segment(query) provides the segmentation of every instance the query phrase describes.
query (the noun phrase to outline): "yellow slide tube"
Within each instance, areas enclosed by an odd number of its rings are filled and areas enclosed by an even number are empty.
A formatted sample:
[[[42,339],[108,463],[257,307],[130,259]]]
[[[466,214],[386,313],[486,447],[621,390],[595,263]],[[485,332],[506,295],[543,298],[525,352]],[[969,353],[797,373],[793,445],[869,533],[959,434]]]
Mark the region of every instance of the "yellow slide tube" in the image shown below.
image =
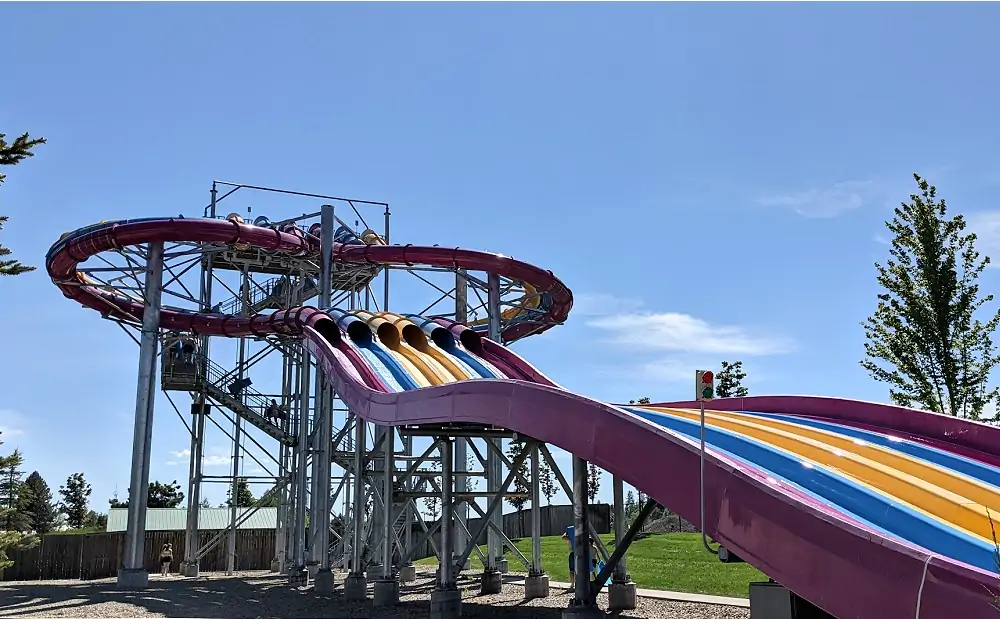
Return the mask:
[[[502,320],[509,321],[515,318],[523,313],[527,310],[537,309],[540,304],[541,296],[534,287],[525,282],[520,282],[525,290],[524,301],[524,307],[509,308],[501,312]],[[489,317],[468,323],[468,326],[475,326],[488,324]]]
[[[354,314],[366,321],[378,336],[380,340],[388,349],[397,353],[406,359],[417,371],[415,379],[420,375],[428,384],[423,386],[429,386],[443,384],[454,381],[439,369],[431,366],[428,362],[428,358],[423,356],[417,351],[408,345],[402,338],[400,330],[394,323],[382,316],[363,311],[355,311]]]
[[[449,382],[468,380],[472,378],[449,356],[435,346],[431,345],[424,331],[410,319],[391,312],[383,312],[378,315],[391,321],[399,330],[404,342],[425,356],[430,357],[440,370],[450,378]]]
[[[931,464],[914,460],[908,467],[919,475],[910,474],[856,453],[856,449],[844,449],[828,444],[827,437],[811,438],[798,427],[791,429],[779,429],[765,425],[758,419],[737,419],[706,411],[706,425],[726,429],[762,442],[839,471],[913,506],[940,520],[988,540],[991,539],[991,527],[986,506],[950,489],[955,486],[941,476],[948,472]],[[699,422],[699,412],[677,409],[649,408],[654,411]],[[948,484],[949,488],[934,485],[927,478],[933,468],[937,468],[938,478]]]
[[[366,311],[351,311],[360,319],[365,321],[378,336],[380,342],[388,352],[400,365],[419,387],[428,387],[433,385],[413,362],[397,349],[389,346],[386,341],[398,340],[398,331],[387,321],[381,319]]]

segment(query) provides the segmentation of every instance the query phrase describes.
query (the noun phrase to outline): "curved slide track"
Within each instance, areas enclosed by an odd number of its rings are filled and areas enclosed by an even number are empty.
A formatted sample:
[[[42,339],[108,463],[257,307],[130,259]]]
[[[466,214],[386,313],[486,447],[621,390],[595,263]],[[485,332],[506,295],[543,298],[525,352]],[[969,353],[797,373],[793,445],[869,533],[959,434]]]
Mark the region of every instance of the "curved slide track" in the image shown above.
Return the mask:
[[[705,496],[707,535],[784,586],[833,615],[844,619],[1000,617],[992,605],[1000,586],[991,557],[991,509],[1000,514],[1000,430],[982,424],[889,406],[829,398],[777,396],[715,400],[706,415]],[[636,407],[610,405],[564,390],[516,354],[473,329],[442,318],[296,308],[248,317],[162,308],[160,328],[229,338],[276,333],[299,335],[349,408],[368,421],[391,425],[457,422],[502,426],[563,448],[626,480],[692,522],[699,521],[699,425],[695,402],[678,402]],[[293,225],[274,229],[225,220],[164,218],[107,222],[66,234],[45,257],[48,274],[65,296],[107,316],[141,323],[144,310],[141,300],[100,286],[76,270],[79,264],[98,253],[150,242],[194,242],[217,246],[253,246],[266,251],[319,256],[319,237]],[[354,243],[334,244],[333,261],[390,265],[421,264],[493,272],[521,281],[540,297],[536,309],[509,322],[500,339],[511,341],[565,322],[573,303],[571,291],[550,272],[506,256],[463,249]]]

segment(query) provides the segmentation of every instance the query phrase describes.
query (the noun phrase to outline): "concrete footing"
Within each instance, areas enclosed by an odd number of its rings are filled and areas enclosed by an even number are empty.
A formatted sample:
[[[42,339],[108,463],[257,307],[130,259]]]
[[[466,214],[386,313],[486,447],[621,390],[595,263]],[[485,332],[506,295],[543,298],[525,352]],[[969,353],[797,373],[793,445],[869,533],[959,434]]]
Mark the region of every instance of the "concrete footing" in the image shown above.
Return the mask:
[[[179,571],[180,575],[187,577],[196,578],[200,576],[200,566],[198,562],[183,562],[180,564]]]
[[[329,569],[320,569],[315,576],[314,585],[314,591],[317,595],[328,596],[332,595],[335,585],[334,573]]]
[[[606,618],[606,613],[596,606],[584,605],[577,606],[572,604],[562,612],[562,619],[589,619]]]
[[[383,607],[394,606],[399,603],[399,581],[394,579],[381,579],[375,581],[374,586],[373,605],[376,607]]]
[[[310,579],[315,578],[319,571],[319,564],[317,563],[310,562],[306,564],[306,568],[308,572]]]
[[[524,580],[525,592],[525,600],[529,600],[548,597],[550,595],[549,576],[544,573],[539,575],[530,575]]]
[[[495,570],[494,571],[487,570],[482,573],[481,580],[481,589],[480,593],[484,595],[495,594],[500,593],[502,588],[502,572]]]
[[[381,564],[372,564],[367,567],[365,574],[366,577],[369,582],[373,582],[377,580],[383,579],[384,575],[383,569]]]
[[[350,573],[346,578],[344,584],[344,596],[347,601],[359,601],[367,599],[367,580],[363,574],[355,573]]]
[[[637,609],[637,587],[635,583],[631,582],[625,583],[612,583],[607,586],[608,601],[608,610],[611,612],[618,612]]]
[[[497,563],[497,568],[501,574],[505,574],[509,572],[509,563],[507,559],[500,559]]]
[[[462,599],[461,592],[457,589],[436,589],[431,592],[430,601],[430,619],[456,619],[462,615]]]
[[[309,572],[306,566],[299,567],[294,567],[289,570],[289,585],[295,587],[303,587],[307,585],[309,580]]]
[[[399,568],[399,582],[404,583],[414,582],[416,579],[416,569],[414,565],[404,565]]]
[[[282,573],[282,563],[280,559],[276,558],[271,561],[270,566],[270,572],[275,573]]]
[[[135,590],[147,588],[149,583],[149,573],[144,569],[133,570],[123,569],[119,569],[117,576],[117,588],[125,590]]]

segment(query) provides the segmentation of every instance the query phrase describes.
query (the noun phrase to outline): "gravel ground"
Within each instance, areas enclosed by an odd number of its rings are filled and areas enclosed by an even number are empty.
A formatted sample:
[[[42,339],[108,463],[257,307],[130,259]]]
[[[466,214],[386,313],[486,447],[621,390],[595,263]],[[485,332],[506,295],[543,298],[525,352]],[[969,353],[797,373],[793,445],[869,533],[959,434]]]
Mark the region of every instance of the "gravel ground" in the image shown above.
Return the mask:
[[[292,589],[285,578],[262,572],[237,573],[233,578],[211,573],[195,580],[174,575],[164,579],[157,575],[151,575],[149,588],[141,592],[116,591],[115,580],[10,582],[0,583],[0,617],[76,617],[111,618],[147,617],[346,619],[351,618],[424,618],[428,616],[429,595],[434,586],[433,572],[420,571],[416,581],[401,588],[401,605],[390,609],[374,609],[370,601],[359,603],[345,602],[342,597],[343,572],[337,574],[338,587],[332,598],[319,598],[310,589]],[[519,617],[538,619],[558,619],[570,600],[569,591],[553,589],[549,598],[523,602],[523,586],[505,583],[502,593],[494,595],[478,595],[478,577],[470,574],[458,583],[463,592],[463,616],[480,618]],[[637,609],[620,617],[655,619],[749,619],[749,609],[645,599],[640,598]],[[606,597],[602,595],[599,602],[606,607]]]

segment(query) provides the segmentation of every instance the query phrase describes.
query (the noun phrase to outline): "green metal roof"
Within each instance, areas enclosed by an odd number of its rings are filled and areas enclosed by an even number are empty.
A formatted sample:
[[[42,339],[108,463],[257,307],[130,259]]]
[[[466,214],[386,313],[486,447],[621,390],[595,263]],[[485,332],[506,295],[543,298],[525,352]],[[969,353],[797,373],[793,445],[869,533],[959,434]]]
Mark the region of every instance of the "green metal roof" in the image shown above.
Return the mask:
[[[146,531],[156,531],[185,530],[188,510],[184,508],[150,508],[146,514]],[[198,513],[200,530],[223,530],[229,525],[231,516],[229,508],[199,508]],[[277,507],[265,507],[258,509],[241,524],[237,529],[275,529],[277,521]],[[127,509],[117,508],[108,510],[107,532],[125,531],[127,522]],[[253,508],[237,508],[238,519]]]

